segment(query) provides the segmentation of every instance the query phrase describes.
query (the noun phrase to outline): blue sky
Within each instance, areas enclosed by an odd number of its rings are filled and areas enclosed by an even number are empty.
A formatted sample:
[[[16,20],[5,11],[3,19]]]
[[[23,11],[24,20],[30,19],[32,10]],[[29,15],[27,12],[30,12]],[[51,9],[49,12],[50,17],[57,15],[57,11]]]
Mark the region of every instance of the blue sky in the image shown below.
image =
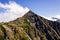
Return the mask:
[[[14,1],[20,5],[24,6],[22,7],[27,7],[37,14],[40,15],[48,17],[57,16],[55,15],[60,15],[60,0],[0,0],[0,2],[4,3],[4,4],[9,2],[10,1]],[[0,10],[1,12],[1,8]]]

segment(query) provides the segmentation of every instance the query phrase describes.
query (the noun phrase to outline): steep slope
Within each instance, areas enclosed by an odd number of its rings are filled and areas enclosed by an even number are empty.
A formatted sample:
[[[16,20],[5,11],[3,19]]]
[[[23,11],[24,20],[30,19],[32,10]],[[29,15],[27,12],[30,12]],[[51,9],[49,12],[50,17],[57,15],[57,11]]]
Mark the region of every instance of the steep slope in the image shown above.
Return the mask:
[[[29,12],[24,15],[24,16],[17,19],[16,20],[5,23],[0,23],[0,40],[60,40],[60,23],[59,23],[55,21],[51,21],[46,19],[42,17],[37,15],[31,11],[29,11]]]

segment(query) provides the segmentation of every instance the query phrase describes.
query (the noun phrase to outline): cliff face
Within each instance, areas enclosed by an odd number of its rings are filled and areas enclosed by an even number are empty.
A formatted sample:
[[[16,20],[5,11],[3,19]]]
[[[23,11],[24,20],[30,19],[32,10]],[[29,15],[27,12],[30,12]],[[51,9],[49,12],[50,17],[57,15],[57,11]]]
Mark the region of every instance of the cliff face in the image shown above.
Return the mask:
[[[60,23],[59,23],[55,21],[51,21],[46,19],[42,17],[37,15],[31,11],[29,11],[29,12],[24,15],[24,16],[17,19],[13,21],[5,23],[0,23],[0,40],[60,40]]]

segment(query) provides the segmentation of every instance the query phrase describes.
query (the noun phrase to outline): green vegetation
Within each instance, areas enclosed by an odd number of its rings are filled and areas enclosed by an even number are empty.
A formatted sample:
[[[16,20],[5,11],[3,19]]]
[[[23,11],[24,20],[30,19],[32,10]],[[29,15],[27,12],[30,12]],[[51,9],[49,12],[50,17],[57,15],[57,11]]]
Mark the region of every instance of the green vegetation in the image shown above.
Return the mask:
[[[26,17],[24,20],[24,24],[25,23],[29,25],[31,24],[27,21]]]
[[[2,36],[0,36],[0,40],[4,40],[4,37]]]
[[[0,26],[1,29],[5,34],[6,32],[5,28],[1,25]]]
[[[20,26],[25,29],[26,28],[27,28],[31,25],[25,24],[21,24]]]
[[[5,29],[1,24],[0,27],[4,34],[6,34],[6,30]],[[0,40],[4,40],[4,37],[2,36],[0,36]]]
[[[24,29],[29,27],[30,25],[30,23],[26,20],[28,19],[24,19],[24,23],[20,25],[23,29],[24,27]]]
[[[20,40],[28,40],[28,38],[26,37],[24,37]]]
[[[20,40],[28,40],[30,39],[26,36],[22,36],[24,37]]]

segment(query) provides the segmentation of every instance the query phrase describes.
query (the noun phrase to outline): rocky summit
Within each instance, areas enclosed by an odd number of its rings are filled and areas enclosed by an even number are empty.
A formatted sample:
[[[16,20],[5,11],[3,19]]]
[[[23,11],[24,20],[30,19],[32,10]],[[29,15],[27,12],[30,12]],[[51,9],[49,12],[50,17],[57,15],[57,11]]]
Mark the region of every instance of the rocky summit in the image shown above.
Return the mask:
[[[56,21],[51,21],[44,18],[40,16],[39,16],[33,12],[31,11],[27,12],[23,17],[18,18],[15,20],[9,22],[5,22],[4,24],[4,22],[0,23],[0,40],[60,40],[60,23]]]

